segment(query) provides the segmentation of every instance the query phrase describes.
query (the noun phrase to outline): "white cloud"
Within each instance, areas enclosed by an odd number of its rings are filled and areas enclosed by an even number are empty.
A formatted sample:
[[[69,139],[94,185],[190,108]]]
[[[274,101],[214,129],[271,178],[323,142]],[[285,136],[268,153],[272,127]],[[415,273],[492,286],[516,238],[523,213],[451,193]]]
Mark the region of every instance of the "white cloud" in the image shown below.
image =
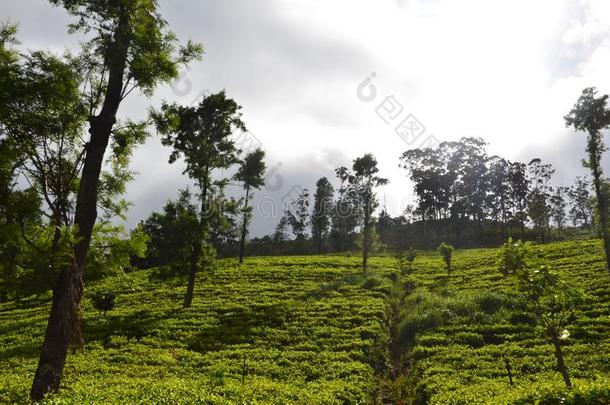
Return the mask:
[[[374,2],[362,0],[311,1],[299,0],[229,0],[221,2],[178,2],[168,0],[160,1],[165,16],[180,38],[202,41],[207,49],[204,60],[193,65],[187,75],[193,90],[182,96],[165,87],[150,101],[135,97],[122,107],[123,115],[143,116],[146,105],[159,103],[162,98],[190,104],[201,89],[224,89],[244,107],[245,120],[268,152],[270,167],[281,161],[286,189],[275,192],[279,197],[294,182],[313,189],[317,175],[332,174],[332,167],[344,164],[359,154],[372,151],[378,158],[383,174],[392,181],[385,191],[388,201],[406,201],[412,192],[403,170],[398,168],[398,156],[409,147],[374,112],[374,103],[362,103],[356,96],[356,86],[371,72],[378,73],[374,82],[379,91],[378,100],[391,94],[424,123],[428,132],[442,140],[477,135],[489,140],[490,152],[523,161],[537,155],[558,165],[558,176],[566,180],[579,170],[583,141],[564,127],[563,119],[584,87],[597,86],[601,91],[610,92],[610,3],[606,0],[567,0],[517,1],[382,0]],[[141,209],[136,208],[133,223],[151,209],[162,205],[184,181],[178,167],[166,165],[167,151],[153,140],[136,155],[134,167],[141,174],[129,188],[129,196]],[[41,0],[12,1],[4,11],[13,21],[22,21],[20,35],[26,47],[60,49],[76,42],[59,33],[68,18]],[[266,233],[275,225],[258,222],[254,234]],[[46,15],[53,24],[41,23]]]

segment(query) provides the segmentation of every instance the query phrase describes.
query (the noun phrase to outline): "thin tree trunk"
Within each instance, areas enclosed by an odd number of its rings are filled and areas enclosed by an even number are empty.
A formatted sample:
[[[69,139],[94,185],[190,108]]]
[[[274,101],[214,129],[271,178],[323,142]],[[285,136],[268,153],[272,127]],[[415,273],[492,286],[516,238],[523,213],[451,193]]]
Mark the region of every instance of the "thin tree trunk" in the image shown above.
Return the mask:
[[[508,230],[507,229],[507,217],[505,203],[504,198],[505,197],[501,198],[502,225],[502,229],[503,241],[506,241],[507,237]]]
[[[244,206],[243,217],[243,221],[242,225],[240,241],[239,262],[241,264],[243,263],[245,248],[245,242],[247,231],[247,213],[249,194],[249,185],[246,185],[246,193]]]
[[[69,344],[78,344],[82,342],[79,313],[83,292],[82,272],[85,265],[93,229],[97,216],[98,183],[105,152],[120,103],[129,42],[128,31],[129,16],[126,10],[122,9],[109,54],[109,74],[103,105],[99,115],[90,118],[90,140],[86,146],[86,154],[76,204],[75,215],[76,235],[79,241],[75,244],[71,263],[61,271],[53,290],[52,303],[38,365],[30,393],[30,398],[34,401],[41,401],[46,393],[58,391],[60,385]]]
[[[194,292],[194,288],[198,264],[202,249],[206,223],[205,221],[208,214],[206,210],[207,204],[207,194],[209,185],[207,183],[207,179],[209,172],[209,167],[205,171],[205,179],[202,184],[201,191],[201,203],[199,225],[199,232],[196,240],[193,245],[193,249],[191,257],[190,269],[188,283],[183,304],[183,308],[189,308],[192,303]]]
[[[321,233],[320,234],[318,237],[318,249],[317,247],[318,254],[320,254],[322,253],[323,241],[323,237]]]
[[[363,263],[362,261],[363,272],[366,273],[367,271],[367,265],[369,249],[370,241],[370,215],[371,217],[370,208],[370,200],[367,200],[365,204],[364,224],[363,247]]]
[[[188,308],[191,306],[194,293],[194,289],[197,266],[199,260],[201,248],[201,242],[195,242],[192,246],[192,250],[191,255],[189,276],[187,288],[183,304],[183,308]]]
[[[604,247],[607,269],[610,273],[610,237],[608,227],[608,219],[607,202],[602,185],[601,172],[599,165],[599,163],[595,157],[595,151],[591,157],[591,167],[593,172],[594,184],[597,200],[597,208],[598,208],[601,226],[601,230]]]
[[[560,372],[567,387],[572,387],[572,384],[569,375],[568,371],[565,365],[563,355],[559,338],[556,336],[552,336],[552,339],[555,350],[555,355],[559,372]]]

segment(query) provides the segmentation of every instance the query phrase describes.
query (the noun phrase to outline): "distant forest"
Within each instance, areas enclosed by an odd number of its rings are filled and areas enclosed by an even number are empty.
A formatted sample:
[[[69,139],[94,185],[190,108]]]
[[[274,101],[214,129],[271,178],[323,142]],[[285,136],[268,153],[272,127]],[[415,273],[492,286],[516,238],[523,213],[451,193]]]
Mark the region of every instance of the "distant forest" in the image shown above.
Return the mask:
[[[467,137],[458,141],[444,142],[437,148],[410,149],[401,155],[400,164],[414,185],[415,202],[399,216],[392,217],[377,199],[372,202],[379,215],[374,219],[373,252],[400,251],[412,247],[420,249],[434,249],[444,240],[457,247],[474,247],[497,246],[510,237],[541,242],[556,240],[597,236],[599,230],[598,217],[595,213],[596,201],[591,191],[592,185],[586,176],[577,176],[571,185],[553,185],[554,168],[536,157],[527,162],[513,162],[499,156],[488,156],[484,139]],[[313,197],[307,189],[302,189],[290,203],[272,235],[251,239],[246,249],[247,255],[268,255],[330,253],[362,249],[361,230],[363,223],[363,208],[362,195],[352,173],[347,167],[340,167],[335,170],[340,185],[335,189],[327,177],[317,180]],[[212,238],[218,241],[216,248],[221,256],[234,256],[238,254],[239,240],[236,226],[234,230]],[[155,213],[142,224],[151,236],[162,214]],[[155,254],[153,242],[148,257],[154,265],[160,264],[154,257],[168,257],[164,254]],[[165,210],[167,216],[179,201],[169,203]]]
[[[568,238],[593,236],[599,226],[595,210],[595,198],[590,191],[592,186],[586,176],[577,176],[571,185],[555,186],[551,180],[555,171],[551,165],[535,158],[526,163],[510,161],[500,156],[489,156],[486,150],[487,143],[482,138],[463,138],[458,141],[441,143],[438,148],[411,149],[403,153],[399,161],[414,185],[415,203],[407,208],[401,216],[392,217],[382,206],[375,224],[377,250],[403,250],[410,247],[434,249],[443,241],[449,241],[456,247],[498,246],[509,236],[541,242]],[[327,178],[321,178],[317,183],[310,216],[305,208],[309,197],[306,190],[280,221],[273,235],[253,239],[250,244],[251,254],[290,254],[355,250],[359,248],[358,231],[361,221],[358,194],[353,188],[346,167],[335,169],[341,185],[334,191]],[[310,226],[311,237],[300,230]],[[295,217],[294,211],[302,213]],[[296,235],[291,241],[290,234]]]

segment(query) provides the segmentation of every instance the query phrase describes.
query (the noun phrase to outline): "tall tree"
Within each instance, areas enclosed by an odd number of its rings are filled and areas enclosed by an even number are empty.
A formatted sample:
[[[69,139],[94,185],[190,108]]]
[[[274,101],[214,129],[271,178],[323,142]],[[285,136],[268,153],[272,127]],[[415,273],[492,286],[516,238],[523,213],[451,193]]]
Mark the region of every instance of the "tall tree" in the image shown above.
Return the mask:
[[[106,149],[112,136],[118,109],[122,101],[135,87],[150,95],[157,85],[177,77],[177,65],[191,59],[201,51],[198,46],[189,46],[176,50],[176,37],[166,30],[166,24],[156,10],[156,2],[149,0],[125,0],[106,2],[87,0],[51,0],[53,4],[64,6],[68,12],[78,18],[78,22],[71,26],[71,31],[86,31],[91,39],[83,46],[83,53],[78,59],[81,63],[81,76],[87,84],[88,116],[90,140],[85,144],[82,170],[75,204],[74,221],[76,236],[72,260],[59,273],[53,293],[53,300],[40,358],[30,395],[33,400],[41,400],[48,391],[58,391],[63,371],[68,345],[80,342],[79,309],[83,291],[82,276],[97,216],[98,194],[98,184]]]
[[[275,228],[273,235],[272,240],[276,247],[278,254],[282,254],[285,241],[288,239],[288,219],[286,215],[283,214]]]
[[[549,231],[550,211],[551,210],[549,202],[552,189],[550,183],[554,170],[550,164],[543,164],[539,158],[534,158],[528,164],[528,169],[530,185],[530,192],[528,196],[528,213],[534,225],[534,228],[540,240],[544,241],[548,231]]]
[[[508,236],[507,223],[509,215],[510,203],[510,184],[508,180],[509,174],[509,162],[506,160],[497,156],[493,156],[488,160],[489,170],[489,190],[488,201],[489,211],[493,219],[502,223],[502,231],[504,240]]]
[[[462,138],[460,141],[462,152],[465,157],[464,159],[462,179],[465,199],[465,208],[466,214],[475,222],[479,239],[482,237],[482,226],[485,215],[485,202],[489,188],[486,162],[487,164],[486,142],[480,138]]]
[[[312,237],[317,249],[318,254],[322,253],[324,243],[328,237],[329,230],[331,222],[331,217],[330,217],[333,207],[334,188],[326,177],[321,177],[316,184],[316,191],[314,197],[314,205],[311,222],[312,232]]]
[[[243,263],[245,247],[245,241],[249,222],[251,218],[251,209],[247,206],[251,196],[250,193],[251,189],[257,189],[264,185],[265,164],[264,160],[265,152],[260,149],[256,150],[247,154],[241,163],[238,171],[235,176],[237,180],[242,182],[246,193],[245,194],[244,203],[242,211],[242,222],[240,238],[239,259],[239,263]]]
[[[593,87],[589,88],[585,88],[571,111],[564,117],[567,127],[572,127],[577,131],[587,132],[587,143],[586,150],[589,159],[583,160],[583,165],[591,170],[596,197],[605,252],[607,269],[610,273],[610,232],[608,228],[608,215],[607,198],[604,194],[603,183],[604,179],[601,164],[601,159],[602,155],[607,149],[603,139],[603,130],[607,129],[610,125],[610,111],[607,107],[607,103],[608,95],[597,96],[597,89]]]
[[[414,191],[418,198],[417,212],[421,215],[422,222],[428,221],[436,223],[436,238],[439,243],[443,239],[444,223],[447,218],[451,218],[456,237],[456,243],[461,242],[462,222],[465,218],[475,225],[475,229],[480,240],[482,233],[482,227],[489,190],[489,179],[487,163],[486,143],[481,138],[469,138],[465,137],[456,142],[443,142],[436,148],[413,149],[404,152],[401,158],[401,166],[410,172],[410,178],[414,183]]]
[[[167,82],[177,77],[177,65],[187,62],[200,54],[201,48],[190,43],[184,48],[176,49],[176,37],[166,30],[166,23],[158,13],[156,2],[152,0],[122,0],[107,2],[88,0],[51,0],[52,4],[64,6],[71,15],[78,17],[78,21],[70,27],[72,31],[86,31],[91,39],[83,46],[83,54],[78,58],[82,62],[81,76],[88,85],[87,89],[89,133],[90,137],[84,149],[85,154],[75,207],[74,220],[77,242],[74,247],[73,260],[60,272],[53,294],[53,300],[39,363],[30,394],[33,400],[41,400],[47,392],[59,389],[69,343],[80,342],[79,309],[83,291],[82,274],[97,216],[98,186],[105,152],[112,134],[120,104],[133,89],[138,88],[149,96],[159,83]]]
[[[57,148],[45,156],[59,172],[71,174],[46,185],[57,222],[60,213],[74,210],[72,215],[64,215],[63,222],[68,222],[75,234],[68,239],[74,242],[68,260],[57,261],[52,303],[38,366],[30,393],[32,400],[41,400],[46,393],[59,389],[69,344],[79,344],[82,340],[80,333],[79,309],[83,290],[82,277],[97,215],[99,189],[113,186],[100,184],[100,179],[105,151],[112,138],[113,148],[118,151],[133,144],[130,132],[115,130],[116,113],[121,102],[132,89],[138,88],[149,95],[157,84],[177,77],[177,64],[188,61],[201,50],[194,45],[177,51],[175,37],[164,29],[165,24],[156,11],[156,4],[152,1],[140,0],[107,2],[68,0],[53,0],[53,4],[63,5],[69,13],[78,17],[79,21],[71,26],[71,31],[86,31],[90,40],[84,44],[82,54],[77,58],[67,57],[72,69],[78,70],[75,80],[66,81],[67,89],[71,89],[75,81],[80,84],[85,102],[84,116],[89,124],[89,141],[82,146],[69,143],[58,143],[64,153],[57,153]],[[32,79],[45,78],[45,74],[62,65],[39,52],[38,64],[25,64],[26,69],[43,74],[33,74]],[[24,96],[44,101],[49,94],[44,86],[31,88],[33,93],[18,92]],[[82,166],[77,164],[80,176],[78,182],[73,181],[75,174],[63,170],[75,155],[82,161]],[[51,127],[64,125],[65,121],[52,114],[40,121]],[[71,207],[67,208],[66,197],[78,184],[76,197]],[[34,103],[39,117],[44,117],[44,103]],[[40,173],[50,168],[37,162],[36,170]],[[66,99],[65,111],[70,111],[73,105]],[[71,127],[66,131],[70,134],[77,131]],[[44,127],[32,132],[40,135]],[[35,157],[39,153],[30,153],[28,157]],[[24,120],[22,124],[30,124],[33,122]],[[6,77],[15,83],[15,77]],[[72,124],[78,124],[78,120],[73,119]],[[52,82],[53,74],[47,78]]]
[[[525,224],[527,220],[527,207],[529,191],[529,181],[527,175],[527,166],[525,163],[517,162],[512,162],[509,167],[509,179],[511,200],[513,203],[512,212],[512,216],[515,226],[519,228],[522,238],[525,234]]]
[[[590,184],[585,176],[577,176],[574,182],[568,191],[570,207],[569,213],[574,226],[581,225],[587,227],[592,223],[593,209],[592,198],[590,192]]]
[[[300,248],[307,237],[307,228],[310,222],[310,215],[309,208],[310,204],[309,199],[309,193],[308,189],[302,189],[296,197],[295,199],[289,202],[289,206],[286,211],[285,215],[287,222],[290,226],[293,233]]]
[[[354,188],[349,184],[349,169],[346,167],[340,167],[334,170],[340,182],[337,199],[334,203],[331,215],[331,225],[330,238],[335,251],[344,251],[353,248],[356,237],[356,229],[359,223],[359,217],[357,199]]]
[[[567,216],[567,197],[568,187],[559,186],[555,188],[555,192],[551,195],[549,200],[550,210],[550,216],[555,223],[559,232],[563,230]]]
[[[238,150],[231,136],[236,129],[246,131],[245,125],[241,119],[240,106],[222,91],[205,97],[197,106],[190,107],[164,103],[160,111],[151,113],[159,133],[163,135],[162,144],[174,147],[169,159],[170,163],[176,162],[178,158],[183,157],[186,165],[184,172],[195,182],[200,194],[199,231],[191,242],[191,254],[189,278],[183,305],[187,309],[192,303],[197,269],[202,255],[202,249],[209,247],[207,242],[210,235],[210,218],[214,215],[216,207],[208,204],[214,191],[221,187],[223,182],[214,182],[212,176],[215,169],[227,169],[238,162]]]
[[[377,175],[379,171],[376,160],[373,155],[369,153],[355,159],[352,167],[353,173],[350,177],[350,181],[356,189],[361,202],[363,217],[363,221],[362,268],[365,273],[367,270],[367,263],[370,249],[372,242],[372,234],[371,230],[374,225],[373,214],[377,206],[376,196],[374,190],[377,187],[387,184],[388,180]]]
[[[225,194],[225,184],[228,183],[227,178],[216,182],[216,187],[211,188],[207,205],[213,208],[209,213],[208,217],[209,227],[209,243],[213,249],[212,253],[217,256],[223,256],[226,249],[234,249],[239,243],[240,228],[239,219],[241,211],[242,199],[237,199],[233,197],[227,197]],[[212,264],[213,257],[207,262]]]

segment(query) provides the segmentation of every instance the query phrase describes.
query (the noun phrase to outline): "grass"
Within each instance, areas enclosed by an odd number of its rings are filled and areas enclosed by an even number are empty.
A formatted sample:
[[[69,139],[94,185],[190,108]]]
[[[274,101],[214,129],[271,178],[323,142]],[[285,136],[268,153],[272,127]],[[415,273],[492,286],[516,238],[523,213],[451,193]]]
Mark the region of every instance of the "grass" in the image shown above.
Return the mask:
[[[543,398],[542,403],[570,403],[582,388],[587,392],[601,390],[604,400],[578,403],[609,403],[610,367],[610,277],[605,269],[600,241],[580,241],[556,243],[537,247],[538,253],[565,279],[586,292],[586,299],[575,313],[575,321],[569,329],[570,337],[563,342],[567,365],[573,377],[576,389],[570,392],[566,390],[560,375],[556,370],[552,345],[537,327],[532,316],[524,312],[514,291],[512,279],[503,277],[497,269],[497,250],[469,250],[456,252],[454,259],[455,270],[450,278],[445,277],[437,264],[427,258],[417,261],[411,277],[417,286],[404,310],[402,321],[398,328],[401,340],[409,350],[407,357],[410,363],[411,395],[415,403],[439,404],[444,403],[508,403],[515,402],[532,403]],[[514,378],[514,386],[509,385],[505,359],[509,360]]]
[[[53,403],[113,402],[158,403],[360,403],[368,401],[374,388],[374,364],[383,358],[380,347],[387,338],[383,329],[385,315],[383,286],[364,288],[357,259],[317,257],[251,258],[240,268],[234,260],[223,261],[213,274],[200,274],[193,307],[181,309],[184,286],[179,280],[161,282],[148,279],[152,271],[140,271],[88,286],[83,308],[83,329],[86,343],[83,350],[69,356],[61,393],[53,398]],[[0,402],[25,402],[35,368],[49,304],[47,297],[0,306]],[[113,289],[117,294],[117,308],[101,318],[89,299],[100,289]]]
[[[393,402],[444,404],[449,403],[581,403],[609,403],[610,369],[610,277],[604,269],[600,241],[561,242],[540,247],[540,252],[561,275],[586,291],[588,297],[578,311],[565,346],[566,361],[576,388],[567,392],[555,367],[552,346],[536,328],[531,317],[522,311],[511,280],[498,273],[496,249],[458,250],[454,253],[452,274],[448,278],[437,252],[420,252],[408,277],[397,277],[397,262],[390,256],[372,257],[369,276],[361,276],[359,256],[326,256],[250,258],[240,267],[234,259],[222,260],[215,271],[199,274],[193,307],[181,309],[185,283],[178,279],[159,281],[150,277],[155,270],[137,271],[89,285],[82,308],[85,347],[69,356],[61,393],[49,398],[47,403],[268,403],[349,404],[388,401],[387,386],[394,384]],[[49,295],[0,305],[0,403],[26,403],[49,308]],[[116,308],[101,317],[90,299],[101,290],[113,290],[117,296]],[[403,375],[392,375],[393,354],[398,349]],[[515,383],[509,386],[504,359],[510,361]]]

